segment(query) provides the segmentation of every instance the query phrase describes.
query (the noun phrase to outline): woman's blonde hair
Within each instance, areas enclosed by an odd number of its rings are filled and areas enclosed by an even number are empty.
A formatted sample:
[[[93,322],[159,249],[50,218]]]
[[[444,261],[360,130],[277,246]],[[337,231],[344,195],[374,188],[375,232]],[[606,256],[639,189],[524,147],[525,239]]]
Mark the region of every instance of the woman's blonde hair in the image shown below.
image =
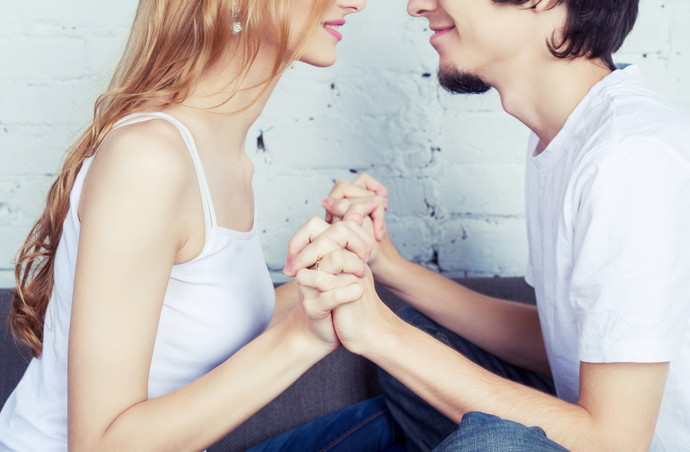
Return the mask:
[[[69,150],[60,173],[48,193],[45,209],[18,253],[15,268],[16,287],[9,316],[9,327],[15,339],[28,345],[34,357],[41,357],[44,321],[54,282],[54,261],[65,218],[69,208],[69,195],[77,175],[85,159],[92,156],[117,120],[131,113],[150,111],[183,101],[204,72],[217,63],[230,44],[235,45],[243,59],[243,77],[256,58],[263,39],[269,36],[278,50],[271,72],[266,75],[266,86],[296,60],[332,0],[314,0],[309,25],[299,37],[290,37],[290,13],[292,4],[298,0],[140,0],[127,46],[115,72],[107,92],[100,96],[95,104],[93,122]],[[242,32],[233,36],[233,23],[240,21]],[[297,39],[297,45],[291,50],[288,43]]]

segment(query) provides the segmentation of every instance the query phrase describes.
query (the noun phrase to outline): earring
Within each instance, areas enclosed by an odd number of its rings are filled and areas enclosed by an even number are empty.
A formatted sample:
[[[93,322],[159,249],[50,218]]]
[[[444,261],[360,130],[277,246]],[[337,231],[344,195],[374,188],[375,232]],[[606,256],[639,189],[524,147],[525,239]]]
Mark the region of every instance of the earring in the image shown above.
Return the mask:
[[[237,35],[243,31],[243,27],[241,21],[240,22],[241,16],[241,8],[237,8],[237,1],[233,0],[232,5],[233,16],[232,31],[232,35]]]

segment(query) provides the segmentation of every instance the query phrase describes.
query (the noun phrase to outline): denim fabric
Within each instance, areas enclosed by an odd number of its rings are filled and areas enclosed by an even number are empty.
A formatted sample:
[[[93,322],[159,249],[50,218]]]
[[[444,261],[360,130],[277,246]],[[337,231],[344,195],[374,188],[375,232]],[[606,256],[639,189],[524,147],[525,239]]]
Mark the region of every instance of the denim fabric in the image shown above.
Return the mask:
[[[247,452],[315,452],[319,451],[338,452],[377,452],[382,451],[391,452],[399,450],[395,444],[401,436],[382,397],[379,397],[364,401],[310,422],[275,437],[249,449]]]
[[[521,424],[505,420],[492,415],[478,412],[470,412],[463,416],[459,428],[434,449],[434,452],[521,452],[568,452],[565,448],[548,439],[544,431],[538,427],[527,427]]]
[[[481,413],[467,413],[459,426],[427,403],[385,371],[379,369],[379,378],[382,391],[393,416],[404,432],[408,452],[430,451],[443,442],[443,448],[437,450],[446,452],[455,451],[527,451],[566,450],[547,438],[540,428],[529,428],[519,424]],[[552,380],[536,373],[512,365],[492,355],[440,325],[407,305],[398,311],[398,315],[406,321],[453,348],[477,364],[498,375],[550,394],[556,394]],[[519,444],[552,444],[553,449],[527,447]],[[507,434],[513,430],[517,438],[512,438]],[[490,418],[491,422],[479,422]],[[506,442],[499,447],[501,441]],[[463,445],[456,447],[452,444]],[[444,442],[447,437],[449,443]]]

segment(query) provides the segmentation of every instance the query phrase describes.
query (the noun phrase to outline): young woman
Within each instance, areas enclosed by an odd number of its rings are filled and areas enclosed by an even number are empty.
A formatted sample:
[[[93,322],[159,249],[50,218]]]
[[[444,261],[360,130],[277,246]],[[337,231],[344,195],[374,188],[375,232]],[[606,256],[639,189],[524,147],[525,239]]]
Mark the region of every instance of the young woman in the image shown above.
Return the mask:
[[[0,414],[0,450],[25,451],[166,450],[200,450],[213,444],[284,390],[318,360],[339,346],[327,304],[356,298],[362,294],[348,277],[334,279],[329,290],[315,291],[289,283],[275,293],[261,252],[252,188],[252,166],[243,149],[247,130],[262,110],[281,73],[296,60],[323,67],[334,63],[344,16],[362,10],[365,0],[141,0],[127,47],[109,89],[96,103],[93,123],[73,147],[48,197],[46,208],[19,253],[16,272],[18,285],[10,318],[13,335],[30,346],[34,359]],[[349,251],[365,259],[369,245],[353,228],[344,230]]]

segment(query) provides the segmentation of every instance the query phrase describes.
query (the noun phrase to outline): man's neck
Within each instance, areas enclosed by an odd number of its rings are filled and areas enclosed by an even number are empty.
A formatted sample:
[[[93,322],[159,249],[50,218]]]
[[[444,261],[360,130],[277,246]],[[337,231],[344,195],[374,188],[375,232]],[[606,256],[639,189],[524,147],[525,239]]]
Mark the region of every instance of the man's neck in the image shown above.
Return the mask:
[[[562,129],[568,118],[591,89],[595,85],[612,71],[602,62],[579,58],[574,60],[561,60],[553,62],[536,69],[530,69],[521,74],[512,74],[505,82],[496,84],[505,111],[515,117],[530,128],[540,139],[537,152],[543,151]]]

